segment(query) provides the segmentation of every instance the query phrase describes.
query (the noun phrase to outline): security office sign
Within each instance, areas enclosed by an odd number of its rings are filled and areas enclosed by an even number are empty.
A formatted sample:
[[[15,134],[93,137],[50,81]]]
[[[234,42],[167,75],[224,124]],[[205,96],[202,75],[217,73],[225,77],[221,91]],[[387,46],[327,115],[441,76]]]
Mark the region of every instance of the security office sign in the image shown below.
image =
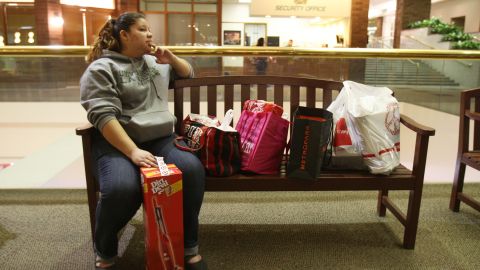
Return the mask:
[[[250,6],[250,16],[264,16],[268,15],[273,16],[287,16],[310,17],[350,17],[351,11],[351,0],[334,0],[336,1],[328,0],[252,0]]]

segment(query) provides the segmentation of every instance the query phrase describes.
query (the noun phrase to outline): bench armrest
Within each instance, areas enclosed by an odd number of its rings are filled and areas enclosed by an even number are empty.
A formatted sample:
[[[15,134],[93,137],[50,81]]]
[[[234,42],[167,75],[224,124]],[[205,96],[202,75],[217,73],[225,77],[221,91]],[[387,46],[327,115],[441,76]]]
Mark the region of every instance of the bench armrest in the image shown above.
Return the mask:
[[[416,140],[414,153],[413,160],[413,164],[412,173],[416,178],[416,183],[420,188],[423,184],[427,155],[428,149],[428,145],[429,137],[435,135],[435,129],[419,124],[412,119],[406,116],[401,114],[400,121],[402,123],[407,127],[416,133]],[[421,187],[420,190],[421,193]]]
[[[435,129],[422,125],[418,123],[409,117],[405,116],[406,115],[401,114],[400,121],[402,123],[407,127],[413,131],[421,135],[424,135],[431,136],[435,135]]]
[[[94,128],[90,123],[88,123],[84,125],[76,128],[76,134],[80,136],[88,135],[89,134],[92,132],[93,132]]]

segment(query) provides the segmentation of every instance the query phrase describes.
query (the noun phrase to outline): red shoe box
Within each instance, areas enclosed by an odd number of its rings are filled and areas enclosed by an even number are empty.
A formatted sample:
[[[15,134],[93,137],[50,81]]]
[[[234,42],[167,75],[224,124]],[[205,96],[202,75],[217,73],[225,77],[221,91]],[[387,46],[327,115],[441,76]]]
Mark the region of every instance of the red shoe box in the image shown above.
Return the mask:
[[[173,164],[169,164],[168,167],[170,174],[162,176],[158,168],[141,168],[141,176],[144,195],[143,210],[144,208],[146,270],[179,270],[184,269],[184,246],[183,223],[183,209],[182,174],[180,170]]]

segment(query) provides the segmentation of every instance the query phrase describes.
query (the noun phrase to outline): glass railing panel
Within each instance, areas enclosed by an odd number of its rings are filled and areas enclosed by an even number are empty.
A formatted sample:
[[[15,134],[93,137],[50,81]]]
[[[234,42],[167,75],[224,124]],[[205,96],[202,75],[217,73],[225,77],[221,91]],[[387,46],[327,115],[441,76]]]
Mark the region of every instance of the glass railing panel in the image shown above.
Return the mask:
[[[480,86],[480,54],[473,52],[474,56],[452,52],[432,54],[414,53],[404,50],[341,50],[271,49],[260,50],[256,49],[241,49],[237,50],[221,48],[171,47],[175,53],[187,59],[193,65],[197,77],[228,75],[253,75],[257,74],[315,78],[331,80],[351,80],[371,85],[386,86],[394,90],[398,100],[454,114],[458,113],[459,94],[461,90]],[[23,101],[62,101],[79,102],[79,80],[87,65],[84,58],[89,48],[79,48],[63,53],[61,51],[36,53],[35,49],[13,53],[0,50],[0,102]],[[251,96],[256,97],[256,88],[253,86]],[[217,97],[222,100],[223,96],[220,90]],[[288,90],[284,95],[288,100]],[[303,103],[305,99],[303,94],[301,98]],[[267,86],[268,90],[274,86]]]
[[[365,77],[363,83],[376,86],[385,86],[395,91],[396,98],[400,101],[414,104],[451,113],[456,113],[457,111],[455,104],[458,104],[459,90],[466,88],[461,83],[452,79],[444,70],[445,63],[456,60],[430,59],[393,59],[371,58],[366,60]]]
[[[0,55],[0,101],[79,101],[79,80],[81,75],[87,66],[84,56],[10,56]]]
[[[466,70],[459,69],[455,70],[447,67],[454,65],[458,65],[457,60],[453,59],[441,60],[443,59],[422,59],[421,63],[423,67],[432,69],[431,74],[425,78],[429,83],[434,84],[433,87],[425,87],[424,91],[430,94],[432,99],[439,102],[430,106],[425,106],[436,110],[458,115],[459,111],[460,92],[465,89],[469,89],[468,82],[460,77],[463,77],[462,72],[466,72]],[[477,81],[480,76],[478,72],[475,77],[476,77]]]
[[[343,59],[339,58],[312,58],[300,56],[274,56],[262,55],[260,56],[184,56],[194,67],[196,76],[200,77],[209,76],[234,75],[275,75],[301,77],[307,77],[336,80],[341,80],[346,68],[343,64]]]
[[[457,114],[459,109],[458,104],[460,96],[460,91],[480,86],[480,60],[438,59],[376,59],[367,59],[365,78],[364,84],[380,86],[386,86],[395,91],[395,95],[400,101],[414,104],[453,114]]]
[[[215,76],[227,75],[231,76],[240,75],[264,75],[281,76],[302,77],[315,78],[329,80],[344,80],[349,72],[356,72],[355,67],[363,67],[365,60],[361,59],[350,59],[351,63],[347,67],[345,59],[337,58],[315,58],[300,56],[288,56],[256,55],[254,56],[219,56],[215,57],[209,56],[184,56],[185,59],[191,63],[195,70],[196,77]],[[273,85],[267,85],[267,98],[273,101]],[[240,86],[235,86],[234,98],[235,102],[240,100]],[[305,103],[306,98],[305,89],[300,89],[300,101]],[[250,96],[254,99],[257,95],[257,86],[252,86]],[[216,96],[218,100],[224,100],[221,86]],[[289,89],[285,89],[284,94],[284,100],[289,100],[290,94]],[[206,91],[200,90],[200,100],[206,100]],[[170,100],[173,101],[173,93],[170,93]],[[322,96],[319,89],[318,97]],[[189,97],[188,91],[184,96]],[[349,67],[353,70],[349,71]]]

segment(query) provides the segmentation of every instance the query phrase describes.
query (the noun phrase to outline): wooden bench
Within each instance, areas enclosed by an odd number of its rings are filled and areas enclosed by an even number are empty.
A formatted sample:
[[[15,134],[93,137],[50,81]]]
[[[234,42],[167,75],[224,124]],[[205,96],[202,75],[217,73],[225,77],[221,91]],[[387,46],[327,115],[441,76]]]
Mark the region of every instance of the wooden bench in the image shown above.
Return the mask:
[[[473,169],[480,170],[480,88],[462,91],[460,97],[460,115],[459,136],[458,149],[454,179],[451,195],[450,205],[450,209],[455,212],[458,212],[460,208],[460,202],[463,202],[480,212],[480,201],[467,194],[463,191],[465,172],[467,165]],[[469,147],[470,137],[470,120],[474,121],[473,128],[473,145]],[[473,106],[471,106],[472,100],[474,101]]]
[[[288,179],[285,174],[285,164],[283,164],[280,175],[246,175],[240,174],[225,178],[206,177],[206,191],[324,191],[347,190],[379,190],[378,196],[377,211],[379,216],[384,216],[388,208],[405,227],[403,243],[404,248],[413,249],[415,245],[424,177],[429,137],[435,134],[434,129],[419,124],[408,117],[401,115],[401,123],[417,134],[413,162],[413,170],[406,169],[402,164],[389,176],[379,175],[373,175],[367,172],[357,171],[326,171],[315,180]],[[225,76],[221,77],[211,77],[177,80],[174,84],[174,112],[178,120],[175,130],[180,131],[181,121],[186,115],[184,104],[189,104],[185,100],[190,100],[190,113],[200,113],[200,88],[207,90],[207,112],[201,112],[213,115],[217,115],[217,95],[222,91],[224,96],[223,100],[225,111],[233,107],[234,101],[234,96],[239,96],[242,103],[250,97],[252,87],[257,89],[257,96],[252,98],[272,101],[284,107],[289,106],[291,113],[300,103],[300,92],[305,90],[306,106],[315,107],[317,101],[322,101],[325,109],[331,102],[335,91],[339,91],[343,86],[341,82],[305,78],[270,76]],[[90,154],[91,136],[93,127],[77,128],[77,134],[82,136],[88,196],[92,234],[95,226],[95,212],[98,195],[98,184],[92,173]],[[388,196],[390,190],[406,190],[410,191],[407,210],[405,214],[392,202]],[[284,93],[289,91],[289,105],[284,100]],[[189,99],[185,93],[188,88],[192,89]]]

